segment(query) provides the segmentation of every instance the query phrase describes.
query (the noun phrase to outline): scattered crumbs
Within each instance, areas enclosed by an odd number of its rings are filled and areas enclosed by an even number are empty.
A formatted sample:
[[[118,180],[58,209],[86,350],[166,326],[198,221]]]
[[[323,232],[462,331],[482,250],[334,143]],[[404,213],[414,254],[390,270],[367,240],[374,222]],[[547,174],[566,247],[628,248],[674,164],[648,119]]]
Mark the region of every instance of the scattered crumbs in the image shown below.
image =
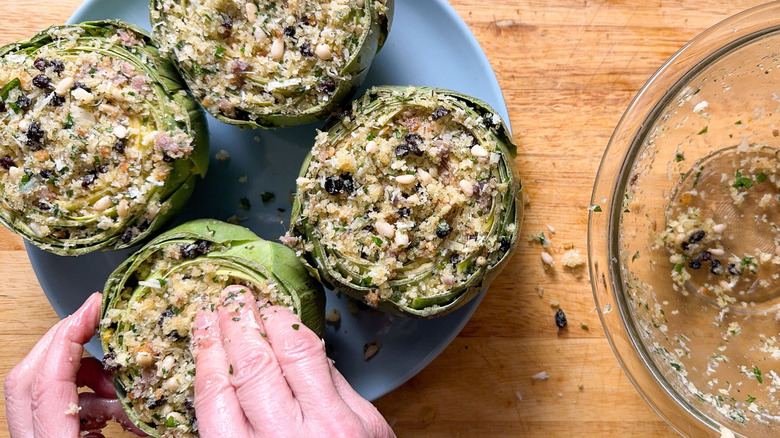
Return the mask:
[[[229,153],[226,150],[222,149],[215,154],[215,158],[220,161],[224,161],[229,159],[230,157]]]
[[[603,314],[607,314],[611,312],[612,311],[612,307],[610,303],[608,303],[604,306],[603,313]]]
[[[294,330],[298,331],[300,327],[300,325],[296,323],[297,324],[292,324],[292,326],[293,330]]]
[[[381,342],[377,340],[370,343],[365,344],[363,349],[364,353],[364,361],[367,361],[374,357],[378,353],[381,348]]]
[[[558,394],[559,399],[560,398],[564,397],[563,396],[563,395],[560,391]]]
[[[358,305],[356,301],[352,299],[348,299],[347,305],[349,313],[353,315],[354,315],[358,313],[359,309]]]
[[[341,316],[339,310],[334,308],[327,312],[326,317],[326,322],[330,324],[335,324],[339,322],[341,318]]]
[[[723,426],[720,427],[721,438],[735,438],[735,434],[729,429]]]
[[[524,191],[523,194],[523,202],[524,206],[530,206],[531,203],[529,195]]]
[[[531,234],[528,239],[529,242],[539,242],[542,247],[546,248],[550,247],[551,243],[551,241],[545,236],[544,232],[540,232],[539,234]]]
[[[555,234],[556,231],[555,228],[549,225],[546,225],[546,226],[551,234]]]
[[[560,306],[559,300],[551,299],[549,303],[552,309],[558,309]]]
[[[549,375],[546,371],[542,371],[532,376],[532,379],[538,381],[546,381],[550,379]]]
[[[537,283],[535,287],[537,293],[540,298],[543,298],[544,296],[544,288],[540,285]],[[780,315],[780,312],[778,312],[778,315]]]
[[[64,413],[67,415],[76,415],[80,412],[81,408],[79,405],[73,402],[69,402],[68,408]]]
[[[588,210],[595,212],[602,212],[602,207],[601,209],[600,205],[595,204],[588,207]]]
[[[581,322],[580,325],[581,329],[585,330],[589,330],[589,327],[587,323],[583,322]]]
[[[581,254],[579,249],[568,249],[563,255],[561,259],[561,263],[565,266],[572,269],[576,268],[585,264],[585,260]]]
[[[253,137],[254,141],[255,141],[259,143],[261,140],[262,139],[258,136],[255,136]]]
[[[581,391],[584,390],[584,385],[581,381],[578,385],[578,389]]]
[[[246,220],[246,218],[235,215],[233,215],[226,220],[226,222],[233,224],[237,224],[245,220]]]
[[[248,176],[246,175],[242,175],[238,180],[238,182],[242,184],[246,184],[248,180]]]
[[[243,210],[248,212],[251,208],[251,204],[248,198],[244,197],[242,197],[239,201],[239,207]]]
[[[523,399],[523,398],[520,392],[516,392],[516,396],[518,400],[518,401],[522,401]]]
[[[554,266],[554,259],[548,252],[544,251],[541,254],[541,258],[544,264],[550,267]]]
[[[275,194],[272,192],[263,192],[260,194],[263,204],[265,205],[271,202],[275,199]]]

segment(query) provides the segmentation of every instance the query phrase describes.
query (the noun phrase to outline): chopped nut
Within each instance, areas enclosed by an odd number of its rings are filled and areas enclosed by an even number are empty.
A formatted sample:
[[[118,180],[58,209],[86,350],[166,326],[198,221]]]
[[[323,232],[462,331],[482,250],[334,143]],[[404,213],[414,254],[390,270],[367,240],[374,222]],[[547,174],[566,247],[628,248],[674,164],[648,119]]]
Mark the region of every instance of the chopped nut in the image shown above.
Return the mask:
[[[270,51],[270,55],[272,59],[278,61],[282,59],[284,54],[285,48],[285,44],[283,38],[276,38],[273,43]]]
[[[364,345],[364,360],[367,361],[374,357],[378,353],[381,348],[381,342],[377,340],[370,343]]]
[[[246,17],[248,22],[251,24],[255,24],[257,17],[258,7],[253,3],[252,2],[248,2],[245,6]]]
[[[461,189],[466,196],[472,196],[474,191],[473,184],[470,182],[465,180],[461,180],[463,181],[460,181],[459,185]]]
[[[331,59],[332,56],[331,51],[329,45],[325,44],[318,44],[315,49],[315,53],[319,58],[323,60],[327,60]]]
[[[413,175],[404,174],[406,175],[400,175],[395,178],[398,183],[401,184],[407,185],[412,184],[416,182],[416,177]]]
[[[104,196],[94,203],[93,207],[95,211],[101,212],[105,210],[111,206],[112,204],[111,200],[109,196]]]
[[[375,225],[376,230],[382,235],[389,238],[393,237],[395,233],[395,227],[387,222],[381,221],[377,221]]]
[[[471,154],[476,157],[479,158],[484,158],[488,156],[488,152],[485,148],[480,145],[473,145],[471,149]]]
[[[554,260],[552,256],[544,250],[541,254],[541,258],[543,262],[547,265],[551,267],[554,265]]]

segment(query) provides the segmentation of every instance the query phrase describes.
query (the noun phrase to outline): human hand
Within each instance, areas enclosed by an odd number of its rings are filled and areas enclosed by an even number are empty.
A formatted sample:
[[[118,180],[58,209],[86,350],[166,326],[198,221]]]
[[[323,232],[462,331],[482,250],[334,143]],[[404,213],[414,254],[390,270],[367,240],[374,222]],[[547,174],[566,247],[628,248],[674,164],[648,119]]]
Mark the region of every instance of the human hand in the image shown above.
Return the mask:
[[[60,321],[46,333],[30,352],[6,377],[4,384],[7,419],[10,433],[13,438],[33,437],[78,437],[81,431],[89,431],[85,436],[91,438],[104,437],[98,432],[105,426],[108,419],[114,419],[127,429],[141,436],[146,436],[130,423],[116,397],[112,374],[104,370],[101,363],[93,358],[82,358],[83,346],[94,334],[100,318],[101,294],[95,293],[72,315]],[[95,393],[78,393],[77,387],[90,387]]]
[[[273,437],[341,436],[381,438],[396,436],[375,407],[355,392],[326,356],[324,345],[317,335],[301,323],[299,318],[287,309],[275,306],[259,309],[251,292],[240,286],[230,286],[223,291],[221,304],[215,312],[206,307],[197,313],[193,330],[193,345],[196,367],[194,400],[200,436],[204,438],[231,436],[236,438]]]

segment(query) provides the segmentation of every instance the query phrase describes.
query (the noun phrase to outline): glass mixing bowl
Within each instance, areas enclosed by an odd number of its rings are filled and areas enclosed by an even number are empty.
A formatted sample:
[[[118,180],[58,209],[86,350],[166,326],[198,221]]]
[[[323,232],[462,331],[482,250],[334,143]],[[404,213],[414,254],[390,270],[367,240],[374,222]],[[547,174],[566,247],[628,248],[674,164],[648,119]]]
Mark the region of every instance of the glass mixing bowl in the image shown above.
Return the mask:
[[[677,431],[686,436],[729,436],[770,437],[780,426],[780,223],[780,170],[780,3],[773,3],[747,10],[722,22],[699,35],[664,64],[635,97],[616,128],[604,154],[595,183],[589,220],[589,263],[594,296],[606,334],[623,369],[650,406]]]

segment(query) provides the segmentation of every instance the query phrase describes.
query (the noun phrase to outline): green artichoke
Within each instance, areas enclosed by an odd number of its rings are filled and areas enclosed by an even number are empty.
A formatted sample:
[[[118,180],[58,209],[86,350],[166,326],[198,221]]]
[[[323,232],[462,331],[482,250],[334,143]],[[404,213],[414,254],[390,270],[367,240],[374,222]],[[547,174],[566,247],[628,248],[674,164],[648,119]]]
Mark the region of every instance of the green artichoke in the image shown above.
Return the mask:
[[[187,91],[172,62],[161,55],[143,30],[120,21],[100,21],[48,28],[30,39],[0,47],[0,203],[0,222],[42,249],[61,255],[78,255],[101,249],[116,249],[132,246],[158,230],[179,211],[191,194],[197,177],[205,174],[208,162],[208,135],[205,115]]]
[[[163,51],[177,61],[180,70],[190,88],[206,109],[220,121],[246,128],[269,128],[293,126],[327,118],[343,102],[350,97],[363,81],[374,57],[384,43],[389,31],[393,9],[393,0],[364,1],[343,0],[286,2],[266,0],[247,0],[228,2],[221,0],[151,0],[150,5],[151,21],[155,39]]]
[[[522,217],[521,185],[513,164],[516,148],[508,131],[498,115],[483,101],[444,89],[384,86],[373,88],[353,103],[352,113],[330,123],[326,131],[319,133],[312,151],[305,161],[298,179],[290,231],[283,241],[295,249],[312,273],[326,285],[387,312],[419,318],[440,316],[465,304],[489,284],[507,263],[515,246]]]
[[[100,332],[106,366],[115,369],[115,386],[120,400],[130,419],[147,434],[183,437],[198,436],[193,405],[193,390],[195,370],[190,337],[192,321],[198,308],[217,304],[222,291],[227,285],[240,284],[249,287],[258,298],[258,302],[286,306],[299,315],[303,323],[322,337],[324,330],[324,293],[321,285],[313,279],[291,250],[280,244],[263,240],[243,227],[209,219],[202,219],[186,223],[160,235],[130,257],[112,273],[105,284]]]

